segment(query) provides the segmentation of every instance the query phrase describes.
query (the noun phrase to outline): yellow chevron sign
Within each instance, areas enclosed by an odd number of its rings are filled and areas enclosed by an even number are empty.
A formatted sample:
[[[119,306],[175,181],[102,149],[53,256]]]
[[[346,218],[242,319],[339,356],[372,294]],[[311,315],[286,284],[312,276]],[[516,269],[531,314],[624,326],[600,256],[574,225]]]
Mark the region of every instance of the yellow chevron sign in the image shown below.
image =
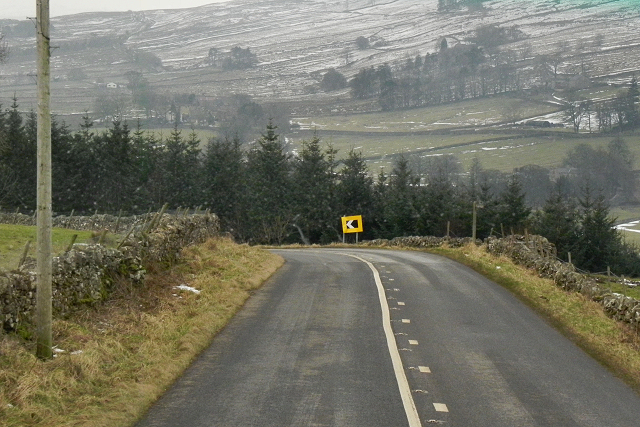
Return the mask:
[[[342,223],[343,233],[356,233],[363,232],[363,223],[361,214],[356,216],[352,216],[342,217]]]

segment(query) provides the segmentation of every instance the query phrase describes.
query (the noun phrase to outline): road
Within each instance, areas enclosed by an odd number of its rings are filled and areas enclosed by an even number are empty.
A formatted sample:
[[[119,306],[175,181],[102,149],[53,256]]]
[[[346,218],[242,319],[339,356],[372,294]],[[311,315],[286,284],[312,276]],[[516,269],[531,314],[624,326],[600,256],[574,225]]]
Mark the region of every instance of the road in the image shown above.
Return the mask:
[[[199,426],[220,427],[278,426],[413,427],[431,425],[470,427],[525,427],[532,426],[565,427],[607,427],[640,425],[640,397],[501,287],[461,265],[444,258],[420,252],[355,249],[304,249],[275,251],[287,261],[221,333],[188,371],[149,412],[137,427]]]

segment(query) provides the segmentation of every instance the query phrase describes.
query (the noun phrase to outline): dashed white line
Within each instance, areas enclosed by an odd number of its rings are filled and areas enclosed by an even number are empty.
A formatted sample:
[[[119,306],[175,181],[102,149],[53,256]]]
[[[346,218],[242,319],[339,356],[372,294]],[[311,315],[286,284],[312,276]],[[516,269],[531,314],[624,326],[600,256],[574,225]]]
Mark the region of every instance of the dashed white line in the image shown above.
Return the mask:
[[[402,319],[402,323],[405,324],[409,324],[411,323],[410,319]]]
[[[439,412],[449,412],[448,408],[446,404],[438,403],[433,403],[433,405],[436,411]]]
[[[405,306],[405,302],[397,302],[397,305],[401,306]]]
[[[429,367],[423,366],[419,366],[418,368],[421,373],[431,373],[431,371]]]
[[[408,340],[409,344],[412,345],[419,345],[418,341],[416,340]]]

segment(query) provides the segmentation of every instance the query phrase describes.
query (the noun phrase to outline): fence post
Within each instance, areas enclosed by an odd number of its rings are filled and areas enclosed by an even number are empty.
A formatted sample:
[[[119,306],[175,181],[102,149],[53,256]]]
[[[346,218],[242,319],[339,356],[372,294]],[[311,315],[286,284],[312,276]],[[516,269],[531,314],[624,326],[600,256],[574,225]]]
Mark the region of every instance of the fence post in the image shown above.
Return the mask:
[[[25,263],[30,247],[31,242],[32,241],[28,240],[25,245],[23,252],[19,261],[18,268],[19,268]]]
[[[66,252],[69,252],[73,247],[78,236],[78,234],[74,234],[72,237],[71,241],[69,245],[66,250]]]

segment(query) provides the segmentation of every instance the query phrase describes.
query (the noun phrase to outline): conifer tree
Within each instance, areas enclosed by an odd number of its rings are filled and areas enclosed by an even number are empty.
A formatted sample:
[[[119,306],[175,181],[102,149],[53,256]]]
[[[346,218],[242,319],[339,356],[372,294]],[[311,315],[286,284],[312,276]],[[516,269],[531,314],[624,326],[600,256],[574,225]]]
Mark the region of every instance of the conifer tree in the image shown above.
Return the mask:
[[[368,226],[370,219],[374,217],[373,181],[368,172],[368,167],[361,153],[351,149],[347,157],[343,162],[343,167],[340,171],[339,176],[339,182],[337,186],[337,195],[339,214],[341,216],[362,215],[365,226],[364,231],[364,235],[369,237],[373,234],[373,230]],[[339,219],[335,220],[339,225]]]
[[[203,173],[204,197],[205,205],[218,215],[223,229],[244,240],[248,238],[245,232],[245,226],[247,222],[244,211],[246,207],[245,202],[246,184],[244,180],[246,172],[240,142],[237,137],[233,139],[227,138],[223,139],[213,138],[208,142],[204,158]]]
[[[580,201],[582,212],[578,238],[576,246],[578,247],[576,259],[576,263],[579,267],[592,272],[605,272],[607,267],[613,265],[621,247],[621,238],[618,231],[613,226],[616,220],[609,216],[609,207],[602,195],[593,196],[588,186],[584,191],[584,196]]]
[[[521,183],[517,175],[513,174],[509,180],[505,191],[500,195],[499,200],[498,212],[500,224],[504,229],[507,234],[512,231],[515,233],[523,233],[528,218],[532,210],[525,205],[525,195],[523,191]]]
[[[315,135],[310,141],[303,141],[303,147],[299,158],[294,164],[293,179],[295,191],[294,213],[300,216],[296,220],[296,225],[301,228],[303,235],[312,243],[329,241],[337,236],[334,225],[339,216],[336,212],[336,207],[333,199],[335,182],[332,172],[333,165],[327,157],[328,153],[322,150],[319,137]]]
[[[387,222],[388,232],[392,237],[417,234],[416,223],[418,216],[415,205],[416,203],[416,191],[418,187],[418,178],[414,176],[408,165],[408,160],[402,155],[396,162],[389,179],[389,189],[385,205],[385,217]]]
[[[164,175],[165,202],[174,208],[185,207],[193,207],[200,204],[201,196],[198,192],[200,168],[200,156],[201,152],[199,148],[200,141],[194,132],[186,140],[182,137],[182,133],[176,122],[172,131],[169,136],[165,141],[165,148],[162,154],[162,168]]]
[[[532,221],[532,232],[543,236],[556,246],[557,256],[562,259],[567,260],[569,252],[576,253],[576,246],[579,234],[580,220],[580,216],[576,206],[572,199],[569,198],[557,187],[550,195],[542,209],[534,214]]]
[[[266,131],[247,155],[247,177],[249,204],[247,211],[250,230],[255,241],[261,243],[282,243],[293,230],[291,223],[293,219],[292,208],[292,183],[290,174],[291,168],[289,157],[279,136],[276,132],[277,128],[271,121],[267,126]]]

